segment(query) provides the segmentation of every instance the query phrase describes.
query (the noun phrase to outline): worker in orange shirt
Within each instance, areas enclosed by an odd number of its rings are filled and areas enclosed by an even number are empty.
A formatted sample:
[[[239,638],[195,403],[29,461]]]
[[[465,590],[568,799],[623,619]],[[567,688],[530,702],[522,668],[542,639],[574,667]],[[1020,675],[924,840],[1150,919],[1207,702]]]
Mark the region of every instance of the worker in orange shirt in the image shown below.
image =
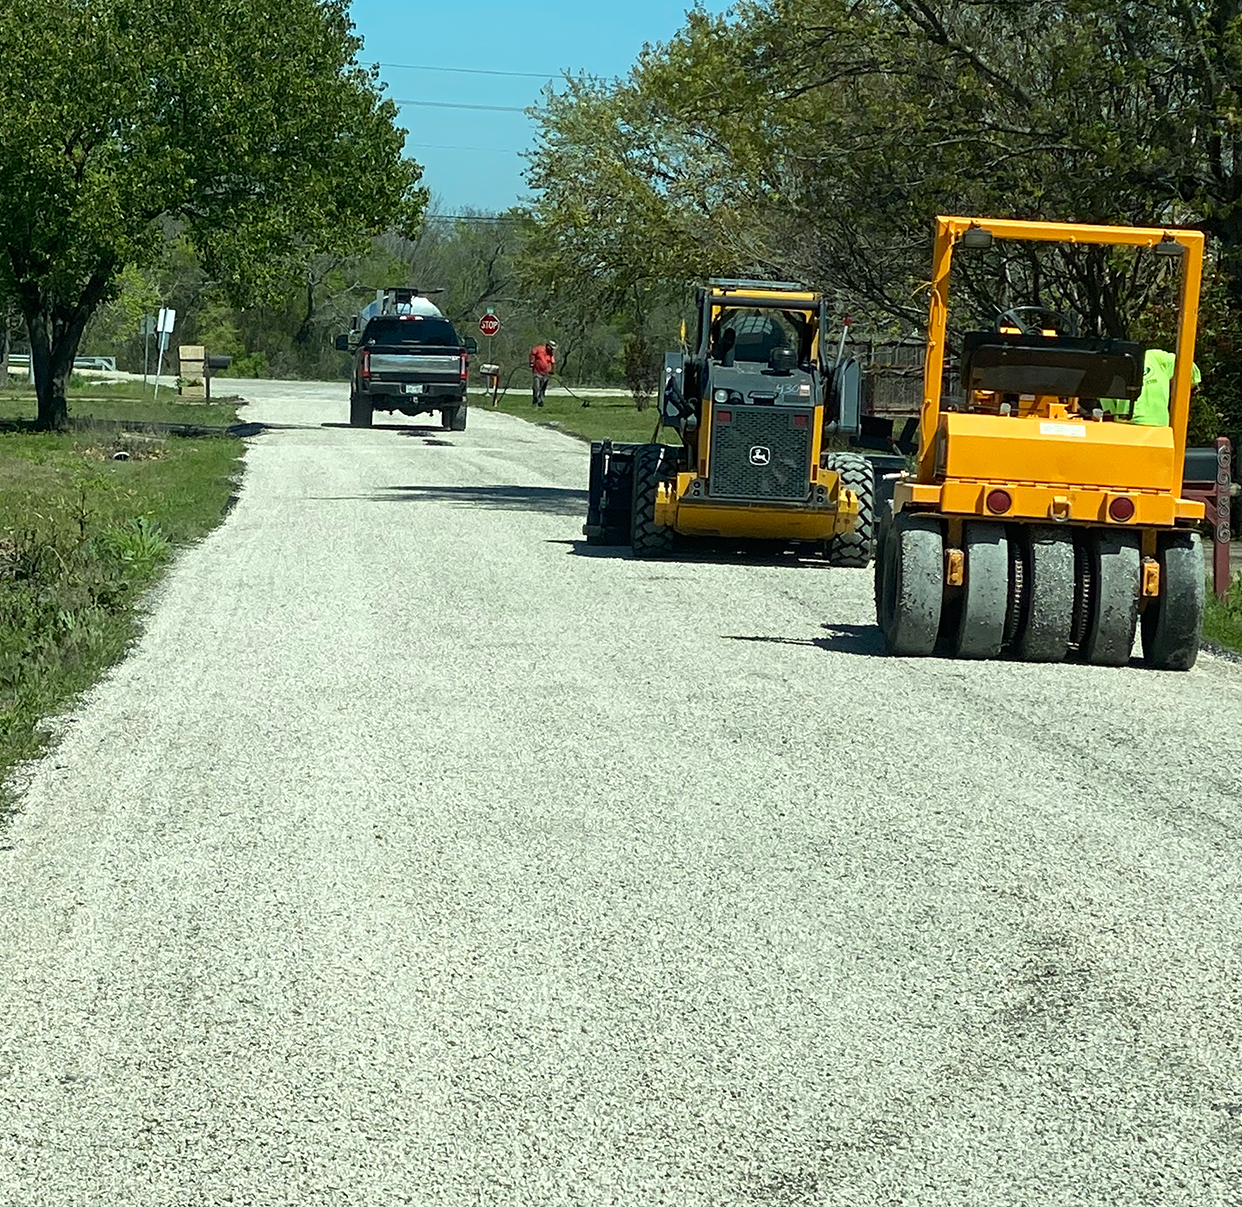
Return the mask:
[[[537,345],[531,350],[529,360],[533,376],[533,406],[540,407],[544,406],[544,400],[549,378],[556,371],[555,354],[556,345],[554,341],[547,341],[543,344]]]

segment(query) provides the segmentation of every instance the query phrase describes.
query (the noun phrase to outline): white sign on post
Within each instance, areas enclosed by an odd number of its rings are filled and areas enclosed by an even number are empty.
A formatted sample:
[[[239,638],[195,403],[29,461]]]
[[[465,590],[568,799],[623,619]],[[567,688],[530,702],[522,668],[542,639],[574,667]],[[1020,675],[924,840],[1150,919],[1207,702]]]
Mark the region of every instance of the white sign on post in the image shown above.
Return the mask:
[[[159,377],[162,371],[162,361],[168,346],[169,338],[174,329],[176,314],[176,310],[172,308],[161,308],[158,313],[156,328],[159,335],[157,367],[153,397],[153,402],[158,396]]]

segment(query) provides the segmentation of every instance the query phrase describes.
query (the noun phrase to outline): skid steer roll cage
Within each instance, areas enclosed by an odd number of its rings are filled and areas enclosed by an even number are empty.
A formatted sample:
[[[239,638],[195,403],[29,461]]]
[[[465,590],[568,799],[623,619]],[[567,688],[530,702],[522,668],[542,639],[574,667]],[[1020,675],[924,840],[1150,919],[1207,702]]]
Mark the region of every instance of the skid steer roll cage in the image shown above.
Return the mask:
[[[1172,383],[1169,425],[1173,434],[1175,466],[1184,466],[1199,290],[1201,284],[1204,237],[1201,232],[1174,228],[1128,228],[943,216],[937,217],[930,314],[920,430],[919,478],[930,482],[934,476],[935,440],[940,420],[943,373],[945,359],[949,282],[954,249],[960,245],[986,247],[995,239],[1145,248],[1182,260],[1175,370]]]
[[[821,367],[828,367],[826,352],[828,345],[828,304],[826,299],[797,282],[766,282],[736,279],[710,279],[706,288],[698,289],[697,300],[700,321],[696,357],[707,358],[711,343],[712,313],[715,308],[743,308],[750,307],[768,310],[817,313],[816,341],[813,351]]]

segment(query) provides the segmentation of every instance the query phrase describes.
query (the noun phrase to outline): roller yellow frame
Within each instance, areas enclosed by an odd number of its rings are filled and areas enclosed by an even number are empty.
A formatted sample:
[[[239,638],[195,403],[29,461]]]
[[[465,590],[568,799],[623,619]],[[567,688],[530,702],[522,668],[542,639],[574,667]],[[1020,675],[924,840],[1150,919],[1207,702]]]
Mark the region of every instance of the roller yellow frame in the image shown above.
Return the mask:
[[[937,219],[917,476],[898,482],[893,499],[894,513],[909,508],[960,517],[1162,528],[1190,524],[1203,517],[1203,505],[1181,497],[1204,242],[1201,232],[1171,228],[1134,228],[941,216]],[[1123,422],[1099,422],[1079,414],[1066,398],[1026,396],[1015,416],[946,411],[942,405],[949,281],[953,255],[968,230],[988,231],[994,239],[1147,248],[1176,242],[1182,268],[1175,364],[1168,427],[1146,427]],[[1001,514],[988,507],[989,496],[998,488],[1009,495],[1012,505]],[[1121,494],[1128,498],[1134,508],[1109,509]]]

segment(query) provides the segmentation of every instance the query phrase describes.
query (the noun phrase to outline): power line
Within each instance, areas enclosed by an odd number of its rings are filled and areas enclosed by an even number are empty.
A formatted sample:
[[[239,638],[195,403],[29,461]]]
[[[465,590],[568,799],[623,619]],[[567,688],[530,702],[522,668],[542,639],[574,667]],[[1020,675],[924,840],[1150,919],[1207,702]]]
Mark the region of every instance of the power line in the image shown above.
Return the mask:
[[[426,221],[448,221],[479,222],[483,223],[504,222],[516,223],[526,221],[526,217],[515,217],[504,215],[457,215],[432,214],[424,216]]]
[[[540,79],[550,79],[562,73],[558,71],[545,74],[519,71],[492,69],[485,69],[385,63],[380,63],[379,66],[390,69],[431,71],[493,76],[518,77]]]
[[[472,104],[434,101],[394,99],[394,103],[400,106],[409,106],[432,107],[466,110],[525,113],[525,108],[518,106],[505,106]]]
[[[494,148],[433,144],[413,143],[407,142],[405,146],[420,149],[430,149],[454,151],[483,152],[514,154],[520,154],[519,149],[505,148]]]

